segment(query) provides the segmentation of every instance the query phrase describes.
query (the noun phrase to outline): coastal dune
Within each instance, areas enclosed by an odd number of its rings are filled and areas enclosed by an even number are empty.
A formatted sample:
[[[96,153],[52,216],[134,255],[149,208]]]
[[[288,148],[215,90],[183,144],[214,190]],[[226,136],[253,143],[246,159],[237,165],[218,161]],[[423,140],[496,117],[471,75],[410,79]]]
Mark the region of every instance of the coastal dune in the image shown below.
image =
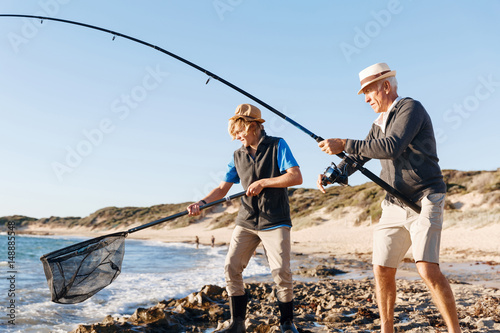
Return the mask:
[[[500,202],[483,204],[485,195],[476,192],[472,195],[450,196],[449,204],[458,204],[461,208],[450,211],[446,210],[441,243],[441,260],[446,261],[500,261]],[[345,207],[329,213],[326,208],[319,209],[306,216],[294,218],[292,232],[293,252],[308,254],[333,254],[340,256],[355,254],[371,254],[373,226],[377,223],[371,219],[359,222],[360,208]],[[199,219],[194,219],[183,227],[167,224],[162,225],[158,228],[149,228],[130,234],[128,238],[172,242],[187,242],[194,243],[198,236],[200,244],[210,245],[213,236],[217,246],[228,245],[234,225],[233,223],[223,227],[216,227],[216,221],[222,216],[235,214],[239,208],[239,202],[230,202],[213,208]],[[79,226],[70,228],[48,224],[31,223],[22,229],[23,233],[43,235],[77,235],[91,238],[126,229],[117,227],[113,229]],[[131,228],[142,224],[136,223],[126,227]],[[304,225],[303,220],[315,222]],[[411,248],[407,255],[411,259]]]

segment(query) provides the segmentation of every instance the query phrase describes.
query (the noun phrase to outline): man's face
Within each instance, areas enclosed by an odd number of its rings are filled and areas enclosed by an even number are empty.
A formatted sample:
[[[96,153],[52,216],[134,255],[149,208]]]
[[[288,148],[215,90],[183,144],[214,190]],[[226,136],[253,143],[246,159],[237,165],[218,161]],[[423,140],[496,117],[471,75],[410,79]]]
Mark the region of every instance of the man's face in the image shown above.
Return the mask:
[[[373,110],[377,113],[386,112],[392,103],[389,97],[389,89],[383,89],[389,84],[385,82],[381,84],[380,82],[375,82],[363,88],[363,92],[365,95],[365,102],[369,103]]]

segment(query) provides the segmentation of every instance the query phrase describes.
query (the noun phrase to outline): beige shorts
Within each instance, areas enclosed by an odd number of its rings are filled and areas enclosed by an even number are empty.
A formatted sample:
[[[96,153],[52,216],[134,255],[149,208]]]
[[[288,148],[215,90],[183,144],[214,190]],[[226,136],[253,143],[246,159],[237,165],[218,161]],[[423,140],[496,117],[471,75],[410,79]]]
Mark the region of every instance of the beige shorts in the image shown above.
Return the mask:
[[[412,247],[412,252],[415,262],[422,261],[434,263],[439,263],[439,254],[445,196],[443,193],[435,193],[424,197],[421,201],[422,209],[420,215],[409,208],[403,208],[386,200],[382,201],[382,215],[380,221],[374,228],[373,247],[373,264],[388,267],[397,268],[399,264],[403,259],[409,248]]]

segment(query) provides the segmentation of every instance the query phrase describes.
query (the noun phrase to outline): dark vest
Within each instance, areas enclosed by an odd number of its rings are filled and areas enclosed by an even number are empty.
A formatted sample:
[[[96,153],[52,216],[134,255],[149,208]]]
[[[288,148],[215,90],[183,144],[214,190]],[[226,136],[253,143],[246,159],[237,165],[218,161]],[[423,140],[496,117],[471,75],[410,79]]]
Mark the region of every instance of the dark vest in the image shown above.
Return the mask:
[[[241,200],[242,204],[236,220],[236,224],[243,227],[255,230],[261,230],[274,227],[280,225],[287,225],[291,226],[290,212],[287,188],[266,188],[257,196],[251,197],[243,196]],[[264,134],[257,148],[255,159],[251,157],[246,148],[242,147],[234,152],[234,158],[235,166],[243,187],[246,190],[250,184],[259,179],[277,177],[281,175],[277,159],[279,138],[268,136]]]

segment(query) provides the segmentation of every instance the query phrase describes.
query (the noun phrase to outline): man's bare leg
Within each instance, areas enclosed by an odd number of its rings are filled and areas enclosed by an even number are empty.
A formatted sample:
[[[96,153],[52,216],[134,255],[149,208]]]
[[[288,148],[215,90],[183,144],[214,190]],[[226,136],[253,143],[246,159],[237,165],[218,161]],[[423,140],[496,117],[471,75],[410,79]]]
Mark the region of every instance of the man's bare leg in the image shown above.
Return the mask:
[[[430,290],[433,299],[445,322],[450,333],[461,332],[456,307],[455,299],[448,281],[442,273],[438,264],[421,261],[416,263],[417,269],[421,277]]]
[[[374,265],[373,269],[375,278],[376,288],[376,293],[381,323],[381,333],[392,333],[394,330],[394,308],[396,297],[396,282],[395,277],[397,269],[389,267]]]

